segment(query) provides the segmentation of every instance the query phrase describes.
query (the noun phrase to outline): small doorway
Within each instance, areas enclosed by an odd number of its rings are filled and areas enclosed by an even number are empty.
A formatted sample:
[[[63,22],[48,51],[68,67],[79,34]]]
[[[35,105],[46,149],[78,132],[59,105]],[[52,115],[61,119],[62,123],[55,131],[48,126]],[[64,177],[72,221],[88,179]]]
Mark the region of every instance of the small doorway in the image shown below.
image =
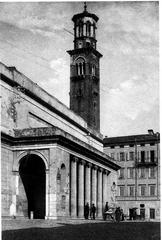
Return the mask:
[[[145,208],[140,208],[140,213],[141,219],[145,219]]]
[[[155,219],[155,209],[151,208],[150,209],[150,219]]]
[[[29,154],[21,159],[20,162],[19,172],[22,183],[23,183],[27,199],[28,207],[28,217],[31,218],[31,212],[32,214],[34,219],[44,219],[45,217],[45,194],[46,196],[45,189],[46,184],[45,171],[45,165],[42,159],[38,156],[34,154]]]

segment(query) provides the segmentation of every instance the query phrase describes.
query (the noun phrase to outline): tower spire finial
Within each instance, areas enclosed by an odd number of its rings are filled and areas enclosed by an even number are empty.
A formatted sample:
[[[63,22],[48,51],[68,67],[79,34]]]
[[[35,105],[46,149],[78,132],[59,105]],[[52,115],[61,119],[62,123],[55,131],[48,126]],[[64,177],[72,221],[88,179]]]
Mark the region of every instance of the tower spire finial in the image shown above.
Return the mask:
[[[87,11],[87,5],[85,1],[84,4],[84,11]]]

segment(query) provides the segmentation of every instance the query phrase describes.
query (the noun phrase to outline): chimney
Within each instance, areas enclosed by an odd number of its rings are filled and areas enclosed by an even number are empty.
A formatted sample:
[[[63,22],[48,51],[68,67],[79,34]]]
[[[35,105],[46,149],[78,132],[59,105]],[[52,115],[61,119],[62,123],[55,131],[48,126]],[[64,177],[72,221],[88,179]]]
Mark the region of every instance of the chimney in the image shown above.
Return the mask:
[[[154,133],[153,129],[149,129],[148,132],[149,135],[154,135]]]

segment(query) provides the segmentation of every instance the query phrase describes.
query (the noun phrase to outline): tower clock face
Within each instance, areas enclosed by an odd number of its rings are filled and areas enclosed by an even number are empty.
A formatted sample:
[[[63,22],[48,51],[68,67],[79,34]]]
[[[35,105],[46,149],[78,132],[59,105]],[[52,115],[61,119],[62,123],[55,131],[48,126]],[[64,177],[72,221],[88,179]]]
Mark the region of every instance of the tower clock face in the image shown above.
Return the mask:
[[[78,48],[82,48],[83,46],[83,44],[80,40],[78,43]]]

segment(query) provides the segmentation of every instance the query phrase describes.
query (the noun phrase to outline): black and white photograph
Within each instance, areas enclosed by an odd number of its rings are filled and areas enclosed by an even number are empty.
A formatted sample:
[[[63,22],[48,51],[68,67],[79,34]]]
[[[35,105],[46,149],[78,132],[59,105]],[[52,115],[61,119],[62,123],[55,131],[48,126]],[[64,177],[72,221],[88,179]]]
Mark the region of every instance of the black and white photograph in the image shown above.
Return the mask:
[[[160,240],[161,204],[160,198],[161,194],[160,149],[160,91],[159,70],[160,66],[159,53],[159,1],[19,1],[0,1],[0,69],[1,95],[1,232],[2,240],[104,240]]]

